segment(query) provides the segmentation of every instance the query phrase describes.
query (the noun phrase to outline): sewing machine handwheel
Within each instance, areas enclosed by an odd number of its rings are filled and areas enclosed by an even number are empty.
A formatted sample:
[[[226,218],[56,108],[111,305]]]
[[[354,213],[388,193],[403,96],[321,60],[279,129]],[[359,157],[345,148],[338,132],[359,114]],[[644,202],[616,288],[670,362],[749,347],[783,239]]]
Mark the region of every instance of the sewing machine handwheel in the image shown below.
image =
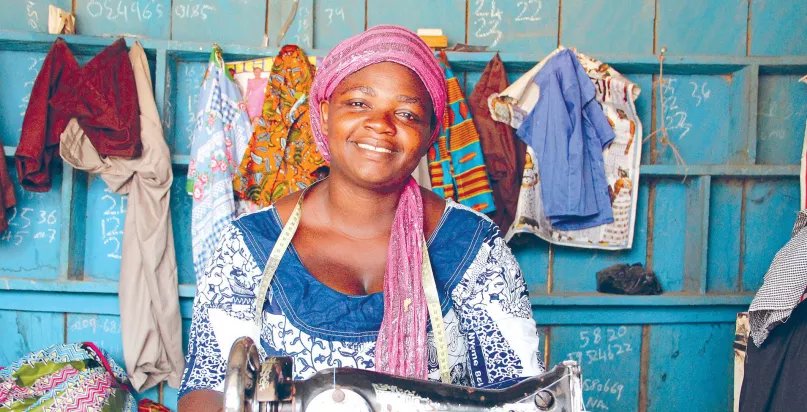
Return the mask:
[[[241,337],[234,342],[229,355],[224,385],[224,406],[226,412],[258,412],[259,410],[256,394],[257,379],[261,371],[260,357],[254,342],[250,337]]]

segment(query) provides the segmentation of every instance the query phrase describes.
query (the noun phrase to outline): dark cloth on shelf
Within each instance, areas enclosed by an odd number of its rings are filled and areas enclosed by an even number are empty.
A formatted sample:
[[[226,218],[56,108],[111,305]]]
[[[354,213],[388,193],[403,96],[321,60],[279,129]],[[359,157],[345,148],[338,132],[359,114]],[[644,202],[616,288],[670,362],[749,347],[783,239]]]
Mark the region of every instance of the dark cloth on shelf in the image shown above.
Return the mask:
[[[646,269],[639,262],[631,265],[623,264],[616,264],[597,272],[597,288],[598,292],[605,293],[629,295],[657,295],[663,293],[660,284],[654,272]]]
[[[468,100],[479,136],[483,154],[491,184],[496,210],[488,216],[504,231],[508,230],[515,218],[525,161],[526,153],[526,145],[521,139],[515,138],[512,128],[508,125],[494,121],[488,107],[488,97],[494,93],[502,93],[510,84],[501,58],[496,54],[486,67]]]
[[[746,361],[739,405],[739,412],[786,411],[802,411],[807,409],[807,356],[807,305],[801,304],[795,308],[788,320],[771,331],[769,335],[759,348],[753,344],[747,345]]]

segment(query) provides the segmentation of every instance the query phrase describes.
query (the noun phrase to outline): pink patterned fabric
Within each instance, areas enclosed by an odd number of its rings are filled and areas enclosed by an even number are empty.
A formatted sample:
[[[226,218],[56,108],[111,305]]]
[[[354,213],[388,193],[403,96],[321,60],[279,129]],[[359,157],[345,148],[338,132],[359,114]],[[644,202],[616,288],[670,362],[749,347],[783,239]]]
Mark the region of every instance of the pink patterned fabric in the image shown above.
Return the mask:
[[[428,351],[426,331],[428,312],[422,284],[422,251],[424,211],[420,190],[414,179],[410,178],[403,190],[398,205],[391,232],[384,283],[384,315],[377,341],[375,353],[375,370],[400,376],[427,379],[428,369]],[[319,151],[326,160],[330,160],[328,138],[321,132],[319,106],[322,101],[329,99],[341,81],[351,74],[367,66],[382,62],[393,62],[408,67],[416,73],[428,90],[433,104],[436,124],[443,118],[447,96],[445,76],[431,50],[416,34],[402,27],[381,24],[372,28],[339,44],[329,53],[318,70],[311,91],[311,126]],[[437,137],[440,129],[437,125],[431,137],[430,145]]]

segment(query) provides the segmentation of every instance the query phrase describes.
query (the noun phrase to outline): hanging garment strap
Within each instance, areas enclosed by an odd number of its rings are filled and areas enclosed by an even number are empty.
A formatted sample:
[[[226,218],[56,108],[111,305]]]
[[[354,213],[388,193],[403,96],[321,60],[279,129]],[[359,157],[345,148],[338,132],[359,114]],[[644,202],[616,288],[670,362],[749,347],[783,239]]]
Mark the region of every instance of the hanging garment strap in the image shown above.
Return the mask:
[[[438,363],[441,381],[445,383],[450,383],[450,376],[448,362],[448,351],[443,317],[437,289],[429,258],[426,239],[422,239],[422,283],[432,327],[438,358]],[[291,215],[282,230],[271,252],[263,273],[258,289],[254,318],[259,330],[262,326],[262,316],[263,306],[268,290],[283,256],[288,248],[301,220],[302,210],[302,202],[305,195],[305,190],[299,198]]]

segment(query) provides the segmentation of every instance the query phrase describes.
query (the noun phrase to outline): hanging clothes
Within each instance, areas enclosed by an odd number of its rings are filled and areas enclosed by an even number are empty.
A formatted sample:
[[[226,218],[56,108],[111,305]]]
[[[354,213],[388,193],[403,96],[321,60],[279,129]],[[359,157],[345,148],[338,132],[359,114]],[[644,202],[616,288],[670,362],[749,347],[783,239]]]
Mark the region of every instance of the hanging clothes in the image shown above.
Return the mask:
[[[432,189],[435,193],[445,198],[450,198],[481,213],[490,213],[496,210],[478,134],[469,109],[461,90],[458,80],[445,61],[439,63],[445,72],[448,92],[448,101],[439,136],[437,140],[428,152]]]
[[[311,132],[308,100],[314,74],[314,68],[303,51],[295,45],[287,45],[282,48],[274,60],[265,97],[262,116],[258,119],[245,156],[241,162],[234,185],[237,196],[262,207],[270,205],[280,198],[307,187],[318,179],[327,164],[318,151]]]
[[[800,303],[807,287],[807,228],[807,210],[802,210],[798,214],[791,238],[785,246],[778,251],[765,276],[762,287],[758,290],[749,308],[750,335],[757,347],[763,344],[769,333],[782,322],[787,321],[795,307]]]
[[[167,379],[170,386],[178,387],[184,366],[179,305],[177,267],[170,208],[170,192],[173,179],[170,152],[165,140],[155,101],[147,58],[141,45],[137,42],[132,46],[130,54],[139,100],[143,152],[141,157],[134,159],[101,156],[77,120],[72,118],[61,138],[60,151],[63,160],[75,168],[100,175],[114,193],[128,195],[128,207],[124,223],[119,294],[123,347],[126,366],[135,389],[142,392]]]
[[[807,305],[802,304],[795,308],[786,323],[777,326],[759,347],[753,344],[747,345],[747,350],[739,402],[739,412],[803,411],[807,402],[807,372]]]
[[[508,87],[509,83],[503,63],[498,52],[485,68],[479,81],[468,99],[468,103],[473,114],[473,121],[479,134],[480,142],[490,180],[496,210],[490,216],[497,225],[505,230],[510,227],[516,216],[519,192],[523,173],[526,154],[526,145],[519,139],[515,138],[509,125],[497,122],[492,118],[488,109],[488,96],[502,92]]]
[[[71,118],[76,118],[101,155],[131,158],[140,156],[141,152],[139,113],[135,82],[125,41],[120,39],[106,48],[83,67],[79,68],[78,64],[64,41],[60,37],[54,44],[37,76],[26,111],[19,145],[15,154],[20,183],[26,190],[43,192],[51,189],[50,162],[56,155],[60,136]]]
[[[0,410],[34,412],[59,411],[137,412],[138,408],[124,370],[105,352],[91,342],[56,344],[27,354],[4,369],[0,367]]]
[[[505,237],[509,240],[519,233],[531,233],[551,243],[569,246],[612,250],[629,249],[632,245],[638,194],[638,184],[641,154],[641,123],[635,109],[634,102],[641,91],[639,87],[606,64],[580,53],[575,53],[577,58],[594,86],[596,102],[600,103],[607,121],[615,136],[609,147],[602,152],[608,195],[614,217],[612,223],[581,230],[564,231],[554,227],[544,212],[542,200],[542,183],[535,151],[528,147],[516,219]],[[492,95],[488,100],[491,116],[497,121],[521,125],[535,106],[531,102],[537,102],[542,92],[534,81],[527,82],[521,78],[499,95]],[[545,66],[547,62],[567,49],[559,48],[526,74],[536,76]],[[517,115],[525,110],[530,110],[518,123],[511,114]]]
[[[197,101],[196,126],[193,133],[191,151],[186,189],[193,198],[192,222],[191,233],[194,260],[194,272],[198,276],[203,272],[215,248],[218,234],[245,208],[236,203],[233,186],[238,163],[244,156],[251,131],[251,127],[243,98],[229,73],[225,69],[220,47],[214,45]]]
[[[573,51],[565,50],[549,60],[534,80],[541,92],[538,102],[517,131],[517,135],[535,151],[542,187],[542,200],[544,212],[554,227],[561,230],[579,230],[614,222],[604,169],[602,151],[609,146],[615,135],[606,118],[601,107],[595,100],[595,89]]]
[[[47,192],[52,188],[51,165],[53,159],[58,156],[59,136],[71,118],[63,112],[51,110],[48,103],[56,93],[63,78],[69,77],[79,69],[78,63],[62,38],[57,38],[46,57],[34,83],[24,117],[20,139],[15,155],[17,175],[21,186],[28,191]]]
[[[142,149],[140,127],[140,113],[138,103],[137,89],[127,46],[123,39],[119,39],[96,56],[78,71],[70,72],[62,78],[57,91],[50,102],[52,109],[70,118],[75,118],[101,156],[112,156],[126,158],[135,158],[141,155]]]
[[[16,205],[16,201],[13,184],[9,174],[5,156],[0,162],[0,234],[1,234],[8,229],[8,223],[6,215],[6,210]],[[2,140],[0,138],[0,148],[4,147],[3,146]]]

